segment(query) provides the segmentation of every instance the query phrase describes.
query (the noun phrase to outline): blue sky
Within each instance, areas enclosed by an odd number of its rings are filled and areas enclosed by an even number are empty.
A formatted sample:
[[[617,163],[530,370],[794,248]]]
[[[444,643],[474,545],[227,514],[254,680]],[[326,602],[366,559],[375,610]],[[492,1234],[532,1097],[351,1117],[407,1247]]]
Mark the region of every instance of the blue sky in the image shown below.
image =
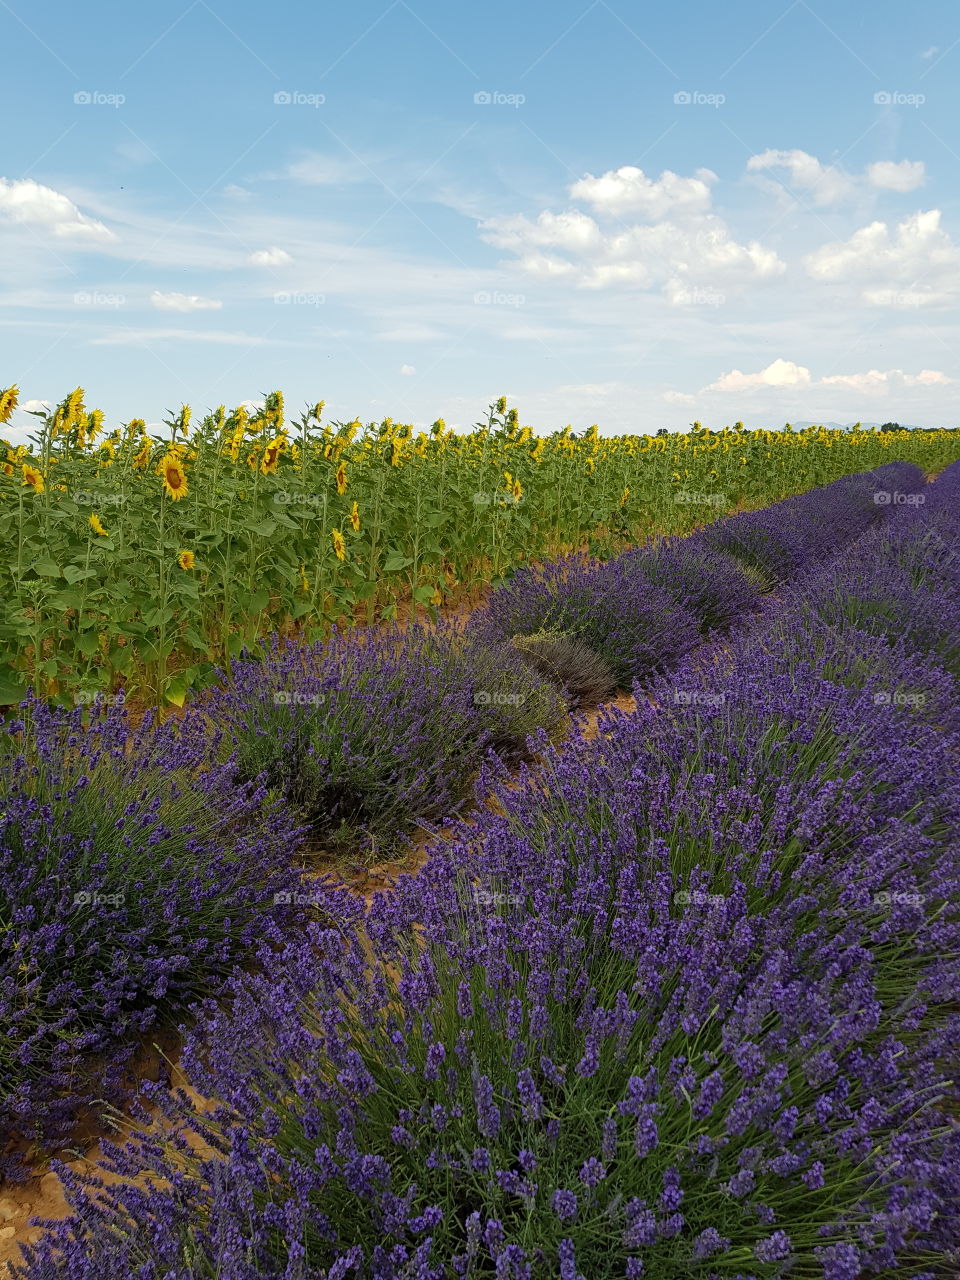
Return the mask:
[[[198,411],[283,390],[292,409],[324,398],[330,417],[470,424],[496,395],[507,394],[535,430],[599,423],[603,432],[803,420],[871,420],[955,426],[960,266],[960,8],[946,0],[864,0],[652,6],[599,0],[453,5],[435,0],[357,0],[348,6],[236,0],[154,0],[146,5],[0,2],[4,121],[0,169],[0,386],[18,382],[26,401],[58,400],[79,383],[114,424],[139,415],[153,422],[186,400]]]

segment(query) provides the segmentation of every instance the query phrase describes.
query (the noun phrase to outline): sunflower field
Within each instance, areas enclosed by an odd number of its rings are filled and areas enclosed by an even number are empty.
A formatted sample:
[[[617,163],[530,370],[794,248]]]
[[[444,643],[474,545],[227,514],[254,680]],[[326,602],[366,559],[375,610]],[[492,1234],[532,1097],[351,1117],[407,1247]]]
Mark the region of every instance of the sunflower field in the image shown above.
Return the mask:
[[[151,702],[177,704],[267,635],[299,633],[307,642],[324,637],[332,626],[434,616],[439,608],[467,603],[522,563],[582,550],[601,558],[656,535],[685,534],[732,511],[755,508],[897,458],[935,472],[960,456],[960,431],[793,430],[749,432],[741,423],[714,433],[696,423],[684,434],[601,436],[598,428],[537,435],[501,397],[471,431],[453,431],[440,419],[425,431],[391,421],[322,424],[323,401],[288,421],[281,392],[268,394],[261,409],[220,407],[196,421],[187,405],[151,433],[137,417],[111,431],[78,387],[50,412],[36,412],[37,428],[28,445],[0,442],[0,532],[6,552],[0,563],[0,704],[16,702],[28,688],[66,702],[133,693]],[[17,387],[0,392],[0,424],[17,408]]]

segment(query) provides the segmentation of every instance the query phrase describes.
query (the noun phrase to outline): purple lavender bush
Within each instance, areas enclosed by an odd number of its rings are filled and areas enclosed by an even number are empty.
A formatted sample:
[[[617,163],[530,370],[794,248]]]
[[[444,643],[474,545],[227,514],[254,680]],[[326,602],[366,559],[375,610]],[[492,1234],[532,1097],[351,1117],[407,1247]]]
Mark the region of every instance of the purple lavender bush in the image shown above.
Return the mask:
[[[630,561],[621,557],[602,563],[575,555],[548,565],[522,569],[494,593],[486,607],[471,621],[472,630],[482,640],[507,640],[548,631],[570,636],[596,653],[609,669],[618,685],[625,686],[673,663],[696,643],[700,632],[695,618],[675,597],[636,571]]]
[[[157,1094],[182,1131],[171,1144],[159,1128],[112,1155],[112,1168],[126,1177],[149,1170],[163,1181],[150,1187],[67,1182],[76,1215],[28,1251],[28,1280],[186,1280],[192,1276],[271,1277],[524,1277],[531,1280],[650,1276],[769,1280],[788,1274],[825,1280],[935,1276],[960,1261],[960,1135],[953,1067],[959,1050],[960,796],[955,765],[960,739],[893,701],[877,706],[826,643],[814,647],[799,681],[796,654],[784,664],[761,626],[752,636],[656,679],[635,714],[603,712],[597,739],[540,745],[541,767],[514,778],[492,760],[478,787],[493,800],[437,849],[425,868],[376,899],[360,933],[315,926],[310,944],[262,950],[259,972],[234,978],[229,1007],[212,1006],[185,1050],[192,1083],[223,1106],[207,1117]],[[198,1155],[189,1134],[204,1136],[214,1154]],[[873,642],[843,620],[856,647]]]
[[[676,538],[625,553],[622,560],[660,588],[665,590],[697,619],[701,632],[724,629],[760,608],[762,595],[755,579],[732,557],[721,551],[715,551],[691,538]]]
[[[134,731],[120,708],[96,709],[88,728],[81,709],[70,712],[31,701],[0,728],[0,929],[4,942],[0,968],[0,1130],[7,1145],[2,1172],[14,1175],[24,1142],[51,1144],[63,1141],[80,1111],[121,1096],[124,1067],[142,1034],[179,1021],[187,1006],[215,990],[258,937],[288,934],[298,914],[273,901],[298,885],[291,855],[300,833],[287,815],[267,803],[263,789],[236,787],[231,766],[206,767],[207,739],[148,722]]]
[[[491,749],[507,759],[520,754],[530,733],[543,729],[555,735],[565,722],[565,706],[555,687],[511,655],[448,626],[436,632],[418,626],[403,632],[338,634],[327,645],[273,647],[265,659],[234,662],[232,678],[201,698],[190,718],[224,727],[222,749],[234,755],[240,779],[259,780],[295,807],[316,846],[333,853],[387,854],[421,822],[443,818],[456,810],[470,793],[471,777]]]

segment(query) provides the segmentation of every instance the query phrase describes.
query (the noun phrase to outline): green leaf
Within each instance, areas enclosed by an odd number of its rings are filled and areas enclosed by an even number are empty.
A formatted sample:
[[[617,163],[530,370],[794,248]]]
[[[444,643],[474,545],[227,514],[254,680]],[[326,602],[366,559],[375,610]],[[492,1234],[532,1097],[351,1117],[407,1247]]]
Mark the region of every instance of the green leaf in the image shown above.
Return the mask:
[[[58,578],[62,576],[60,567],[56,563],[49,559],[41,559],[34,562],[32,567],[39,576]]]
[[[252,593],[249,599],[249,610],[253,613],[259,613],[267,607],[271,598],[271,592],[266,588],[261,588]]]
[[[97,576],[96,571],[92,569],[83,569],[76,565],[68,564],[63,568],[63,576],[70,584],[74,584],[82,580]]]
[[[392,552],[386,558],[382,567],[385,572],[396,572],[401,570],[413,563],[413,559],[398,552]]]
[[[20,673],[9,667],[0,667],[0,705],[7,705],[19,703],[26,695],[26,684]]]

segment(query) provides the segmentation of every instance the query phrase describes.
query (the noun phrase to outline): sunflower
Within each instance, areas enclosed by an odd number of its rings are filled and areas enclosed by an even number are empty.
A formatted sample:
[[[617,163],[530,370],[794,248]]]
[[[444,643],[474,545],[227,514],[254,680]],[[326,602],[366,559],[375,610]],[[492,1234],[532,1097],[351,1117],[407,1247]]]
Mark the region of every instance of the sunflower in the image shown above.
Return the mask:
[[[332,530],[332,540],[335,553],[338,559],[342,561],[346,559],[346,546],[344,538],[339,529]]]
[[[179,552],[178,557],[178,563],[181,568],[185,570],[192,570],[195,566],[195,556],[193,552],[189,550],[184,550]]]
[[[347,487],[347,476],[345,464],[341,461],[335,475],[337,492],[340,496],[344,493]]]
[[[261,473],[266,475],[276,472],[278,466],[280,454],[287,443],[282,435],[278,435],[267,444],[260,466]]]
[[[306,574],[304,565],[302,563],[299,568],[300,583],[304,594],[309,593],[310,588],[310,584]]]
[[[149,438],[143,437],[141,444],[140,449],[133,459],[133,467],[138,470],[144,470],[149,465],[152,449],[152,445]]]
[[[17,406],[18,402],[19,390],[17,386],[14,386],[0,392],[0,422],[5,422],[9,420]]]
[[[0,466],[0,470],[5,475],[9,476],[14,474],[14,467],[10,462],[5,462]]]
[[[43,493],[45,486],[43,476],[39,470],[27,463],[21,463],[22,477],[22,485],[28,485],[32,487],[36,493]]]
[[[620,501],[621,506],[625,505],[630,495],[630,488],[626,487],[623,491]]]
[[[358,503],[355,501],[352,506],[349,518],[350,523],[355,532],[359,532],[361,527],[360,515],[359,514]]]
[[[439,587],[436,587],[430,599],[430,603],[435,606],[439,606],[442,602],[443,597]]]
[[[108,532],[103,525],[98,515],[94,513],[89,518],[89,523],[94,532],[101,536],[108,536]]]
[[[174,453],[168,452],[162,460],[160,466],[160,471],[163,481],[163,488],[172,500],[176,501],[186,496],[188,489],[187,479],[179,459]]]

